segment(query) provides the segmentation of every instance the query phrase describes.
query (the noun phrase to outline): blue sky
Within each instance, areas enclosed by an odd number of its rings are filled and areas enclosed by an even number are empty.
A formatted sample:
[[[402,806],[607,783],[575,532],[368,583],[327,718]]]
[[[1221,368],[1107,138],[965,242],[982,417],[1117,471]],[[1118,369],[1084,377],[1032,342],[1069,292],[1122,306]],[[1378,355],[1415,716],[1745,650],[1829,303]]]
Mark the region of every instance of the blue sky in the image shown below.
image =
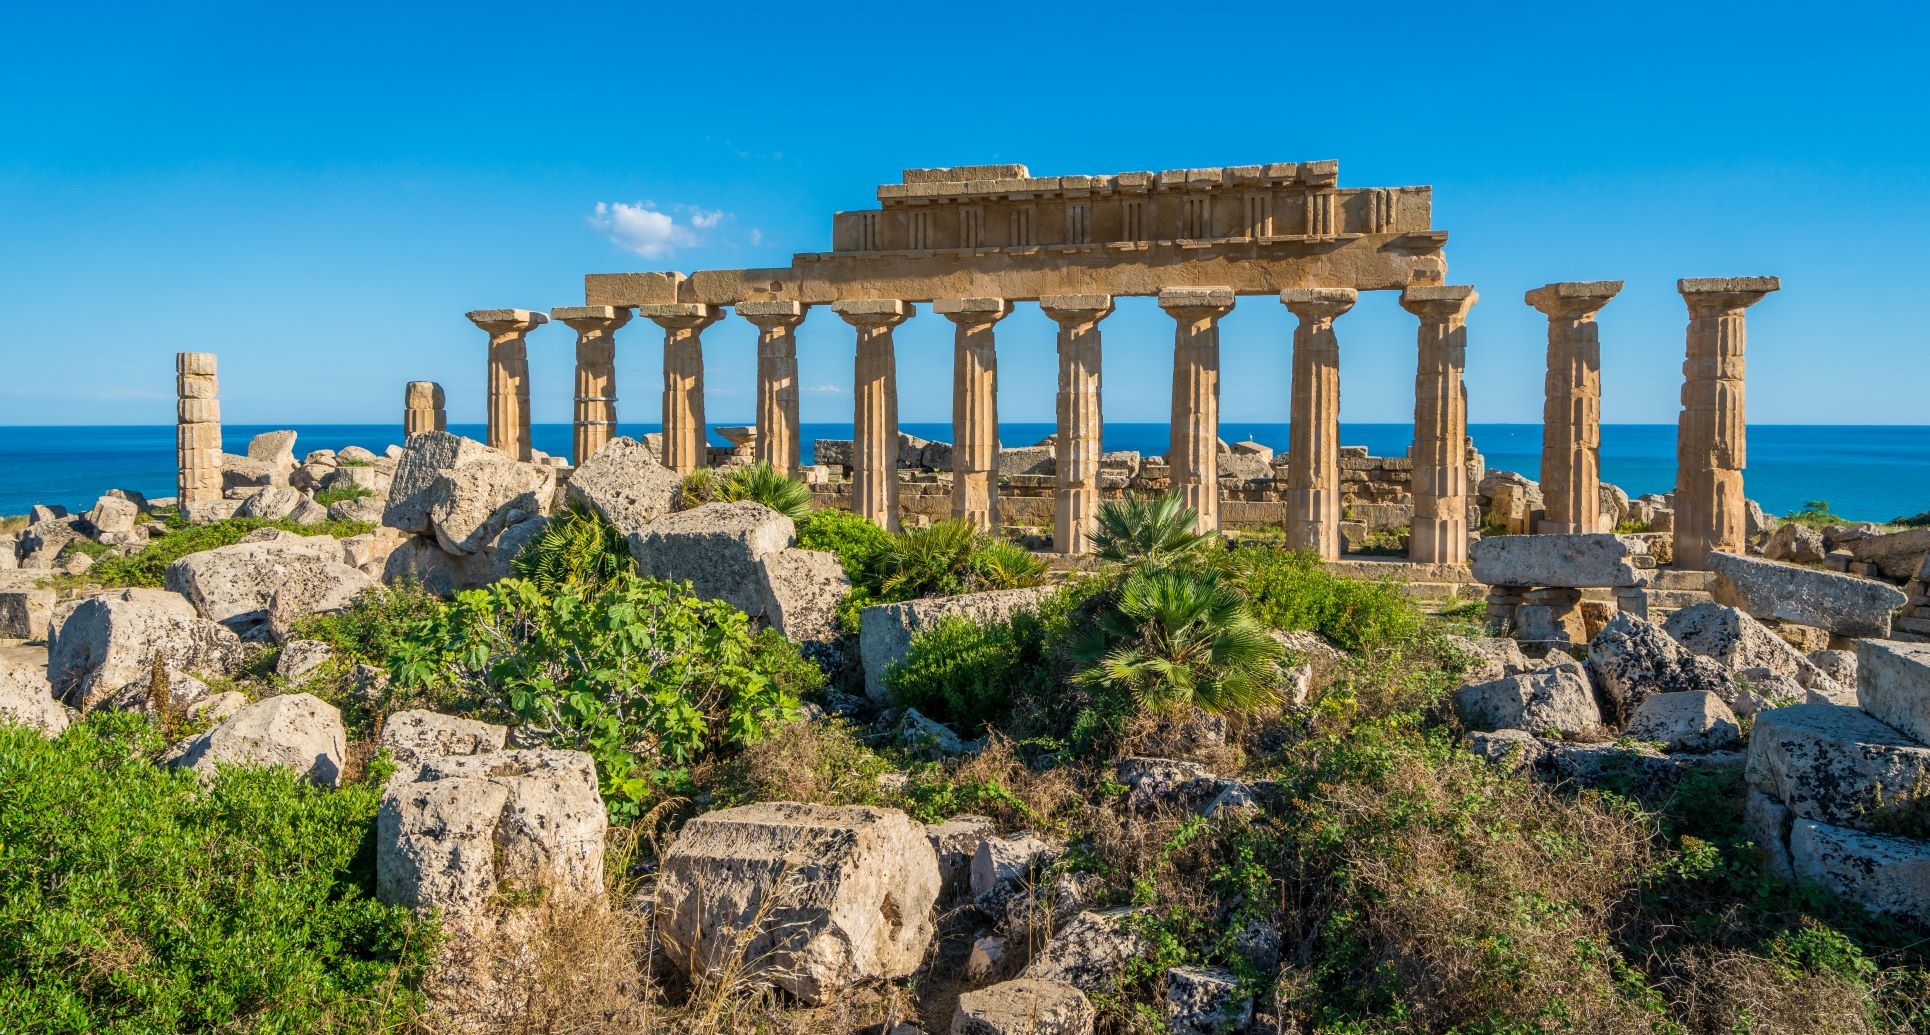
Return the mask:
[[[1338,158],[1343,186],[1433,184],[1435,226],[1449,230],[1450,280],[1482,292],[1470,320],[1468,387],[1475,422],[1539,420],[1545,323],[1520,296],[1553,279],[1626,279],[1628,287],[1602,314],[1606,421],[1674,421],[1686,314],[1673,287],[1678,276],[1780,274],[1785,289],[1750,312],[1749,418],[1764,423],[1922,423],[1930,374],[1923,248],[1930,235],[1930,117],[1925,116],[1925,5],[1674,4],[1223,7],[1219,6],[707,5],[127,5],[8,4],[0,17],[0,313],[0,424],[171,422],[173,351],[219,352],[225,416],[242,423],[399,421],[403,381],[443,381],[455,422],[482,420],[485,339],[461,317],[468,308],[580,304],[584,272],[786,265],[792,252],[828,249],[831,212],[874,205],[874,187],[915,166],[1021,161],[1043,175]],[[1414,321],[1382,293],[1339,321],[1345,420],[1411,419]],[[1285,420],[1290,318],[1276,300],[1246,297],[1222,327],[1228,421]],[[1107,419],[1163,420],[1169,394],[1171,322],[1137,299],[1105,324]],[[1028,305],[1000,326],[1002,418],[1050,420],[1054,363],[1050,323]],[[948,419],[951,325],[927,311],[898,332],[903,420]],[[852,330],[820,309],[800,333],[806,421],[849,420]],[[750,417],[754,330],[734,317],[706,332],[712,420]],[[661,339],[644,323],[619,334],[621,414],[654,420]],[[569,420],[571,334],[556,324],[531,337],[536,420]]]

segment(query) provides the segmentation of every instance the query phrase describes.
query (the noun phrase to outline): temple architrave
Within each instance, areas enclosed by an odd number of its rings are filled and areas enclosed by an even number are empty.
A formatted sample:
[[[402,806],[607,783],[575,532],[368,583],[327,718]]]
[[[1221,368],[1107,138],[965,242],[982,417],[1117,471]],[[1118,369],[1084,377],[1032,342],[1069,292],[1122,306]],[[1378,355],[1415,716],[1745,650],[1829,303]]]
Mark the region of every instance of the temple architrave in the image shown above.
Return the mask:
[[[581,463],[615,433],[615,334],[635,314],[663,330],[662,462],[683,474],[707,463],[702,332],[731,311],[758,327],[755,457],[792,474],[801,470],[795,328],[821,306],[852,329],[855,430],[849,457],[851,509],[889,529],[900,521],[900,463],[894,329],[926,308],[955,326],[951,514],[988,529],[1002,525],[997,407],[997,325],[1020,303],[1034,303],[1058,325],[1059,387],[1051,476],[1053,548],[1084,553],[1105,478],[1101,445],[1102,323],[1121,296],[1152,297],[1175,323],[1169,480],[1210,530],[1221,527],[1220,320],[1245,298],[1266,297],[1294,313],[1283,524],[1290,543],[1331,559],[1341,556],[1342,484],[1349,471],[1338,442],[1340,336],[1334,326],[1363,292],[1391,291],[1417,320],[1415,430],[1409,458],[1410,558],[1454,565],[1467,561],[1472,497],[1464,369],[1473,287],[1446,284],[1445,232],[1431,227],[1431,187],[1341,188],[1336,161],[1037,177],[1020,164],[913,169],[877,189],[878,207],[834,214],[831,251],[799,254],[784,268],[587,275],[584,304],[550,314],[577,332],[575,463]],[[1775,288],[1774,277],[1681,282],[1692,313],[1680,436],[1677,564],[1694,565],[1738,535],[1741,508],[1743,308]],[[1529,291],[1526,301],[1549,317],[1542,532],[1598,531],[1600,348],[1595,319],[1621,282],[1564,282]],[[543,312],[479,309],[469,318],[489,333],[489,444],[528,458],[530,452],[526,334],[545,321]]]

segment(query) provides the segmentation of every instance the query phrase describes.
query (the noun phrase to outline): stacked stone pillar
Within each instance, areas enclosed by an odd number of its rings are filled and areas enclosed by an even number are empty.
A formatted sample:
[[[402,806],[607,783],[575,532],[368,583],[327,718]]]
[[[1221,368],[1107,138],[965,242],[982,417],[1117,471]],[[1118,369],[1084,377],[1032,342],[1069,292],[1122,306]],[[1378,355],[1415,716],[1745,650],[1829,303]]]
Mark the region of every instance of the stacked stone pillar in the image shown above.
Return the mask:
[[[1059,361],[1055,466],[1054,548],[1062,554],[1088,553],[1100,502],[1100,468],[1102,453],[1101,337],[1098,323],[1113,311],[1112,297],[1101,294],[1045,296],[1039,300],[1042,311],[1057,323]]]
[[[893,328],[915,314],[915,306],[896,299],[858,299],[833,302],[832,309],[858,332],[854,372],[854,429],[851,502],[852,511],[893,532],[898,528],[897,496],[898,415]]]
[[[1602,526],[1599,465],[1600,431],[1600,345],[1596,315],[1623,287],[1622,281],[1553,283],[1526,293],[1525,302],[1548,317],[1547,360],[1540,484],[1545,504],[1545,516],[1536,530],[1545,533],[1584,533],[1613,531]]]
[[[546,314],[522,309],[474,310],[466,314],[470,321],[489,334],[488,376],[487,445],[523,461],[532,459],[530,392],[526,337],[531,330],[547,322]]]
[[[1176,320],[1176,330],[1170,440],[1168,457],[1173,487],[1198,515],[1198,528],[1202,531],[1219,531],[1218,440],[1219,372],[1219,321],[1234,305],[1234,293],[1227,287],[1166,288],[1159,293],[1158,304]]]
[[[1429,563],[1466,564],[1469,547],[1467,453],[1467,399],[1463,377],[1466,347],[1466,315],[1479,296],[1470,286],[1414,285],[1404,289],[1400,305],[1419,318],[1414,440],[1412,448],[1412,505],[1414,509],[1408,553],[1410,560]]]
[[[582,465],[614,436],[617,424],[614,333],[631,319],[628,307],[582,306],[553,308],[551,316],[570,327],[577,335],[575,358],[572,458],[573,465]]]
[[[997,409],[997,367],[994,326],[1013,310],[1004,298],[971,297],[935,300],[932,311],[948,317],[955,325],[953,396],[953,516],[986,531],[997,524],[998,432]]]
[[[429,381],[416,381],[407,383],[405,390],[404,438],[426,431],[446,431],[447,425],[445,392],[440,384]]]
[[[177,355],[177,502],[182,516],[192,519],[191,507],[223,499],[222,451],[216,356],[212,353],[181,352]]]
[[[1292,349],[1286,533],[1288,547],[1313,553],[1325,560],[1338,560],[1341,554],[1342,493],[1338,463],[1340,395],[1338,346],[1333,321],[1356,304],[1356,290],[1331,288],[1300,288],[1281,291],[1281,300],[1298,319]]]
[[[805,316],[805,305],[792,301],[749,301],[736,304],[736,313],[758,327],[754,459],[793,477],[800,467],[799,390],[795,330]]]
[[[1678,470],[1674,503],[1673,565],[1681,569],[1706,570],[1711,551],[1743,553],[1746,543],[1746,517],[1742,473],[1746,460],[1744,388],[1746,333],[1745,310],[1781,286],[1776,277],[1682,279],[1677,284],[1690,312],[1678,434]]]
[[[708,453],[704,406],[702,331],[721,317],[718,308],[698,303],[664,303],[638,306],[638,312],[664,329],[662,412],[663,466],[685,476],[707,465]]]

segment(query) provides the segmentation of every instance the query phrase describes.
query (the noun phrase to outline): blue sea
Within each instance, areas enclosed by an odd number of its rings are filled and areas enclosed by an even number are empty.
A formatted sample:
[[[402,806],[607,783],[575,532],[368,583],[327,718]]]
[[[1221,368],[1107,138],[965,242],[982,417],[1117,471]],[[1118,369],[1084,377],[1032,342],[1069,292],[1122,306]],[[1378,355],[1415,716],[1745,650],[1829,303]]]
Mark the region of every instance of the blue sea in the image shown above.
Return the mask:
[[[1930,426],[1866,426],[1756,425],[1749,427],[1745,492],[1774,514],[1788,513],[1813,500],[1826,500],[1835,512],[1862,520],[1883,520],[1930,510]],[[129,488],[157,497],[174,494],[174,427],[168,426],[0,427],[0,515],[21,513],[36,502],[83,509],[108,488]],[[1602,477],[1635,495],[1672,489],[1675,469],[1673,425],[1605,425],[1602,430]],[[1490,467],[1538,476],[1541,425],[1471,425],[1471,434]],[[402,438],[398,425],[298,425],[297,456],[311,449],[359,445],[378,451]],[[1367,447],[1372,455],[1403,455],[1412,439],[1411,424],[1342,424],[1341,443]],[[1164,454],[1169,428],[1163,423],[1108,423],[1103,431],[1105,449]],[[1288,440],[1287,424],[1228,422],[1223,423],[1220,436],[1230,442],[1250,439],[1284,451]],[[563,423],[534,426],[535,448],[557,455],[568,455],[572,429]],[[1001,440],[1007,446],[1030,445],[1054,433],[1051,423],[1002,423]],[[850,438],[851,424],[803,424],[803,450],[807,461],[815,438]],[[242,454],[250,438],[272,426],[224,425],[225,450]],[[904,423],[905,433],[950,441],[950,424]],[[623,424],[621,432],[634,437],[660,429],[656,424]],[[456,425],[455,433],[482,438],[482,425]]]

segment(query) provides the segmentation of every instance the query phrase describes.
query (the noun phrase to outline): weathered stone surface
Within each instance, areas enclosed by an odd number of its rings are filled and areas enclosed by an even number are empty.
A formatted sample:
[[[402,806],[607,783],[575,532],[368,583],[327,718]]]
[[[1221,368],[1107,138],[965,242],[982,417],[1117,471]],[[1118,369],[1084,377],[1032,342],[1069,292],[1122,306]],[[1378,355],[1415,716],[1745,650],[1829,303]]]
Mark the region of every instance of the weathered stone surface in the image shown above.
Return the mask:
[[[221,458],[221,479],[224,492],[241,489],[250,489],[285,484],[289,472],[270,462],[232,454],[223,454]]]
[[[767,980],[814,1004],[859,981],[905,977],[919,967],[933,932],[932,912],[940,889],[940,872],[924,828],[897,810],[766,802],[701,815],[686,825],[664,857],[657,893],[658,932],[669,957],[690,974],[713,973],[729,960],[744,960],[750,977]]]
[[[1810,652],[1807,657],[1820,671],[1846,690],[1854,693],[1859,687],[1858,655],[1856,650],[1821,649]]]
[[[1089,1035],[1094,1029],[1096,1014],[1090,1002],[1078,988],[1060,982],[1030,978],[1022,978],[967,992],[960,996],[950,1028],[951,1035]]]
[[[661,518],[629,537],[630,550],[644,574],[660,579],[691,582],[698,597],[719,599],[751,615],[760,614],[766,587],[759,561],[768,556],[789,549],[796,540],[793,520],[753,501],[712,503]]]
[[[1636,586],[1647,579],[1652,562],[1640,541],[1607,533],[1495,536],[1482,539],[1469,548],[1474,579],[1488,585],[1580,588]]]
[[[191,740],[173,764],[196,770],[211,778],[220,765],[282,765],[322,786],[337,786],[346,752],[344,731],[338,709],[309,694],[292,694],[268,698],[233,714],[211,730]]]
[[[266,462],[284,470],[292,470],[296,465],[293,451],[297,436],[297,432],[290,430],[280,430],[261,433],[253,437],[248,444],[246,454],[250,459]]]
[[[1735,694],[1733,681],[1717,662],[1689,652],[1652,623],[1625,612],[1617,612],[1589,644],[1587,664],[1613,725],[1627,722],[1644,697],[1652,693],[1709,692],[1728,700]]]
[[[344,563],[374,577],[382,576],[388,557],[408,539],[414,538],[393,528],[379,527],[370,532],[338,540]]]
[[[884,671],[906,655],[914,635],[933,626],[944,616],[956,614],[981,623],[1006,619],[1018,611],[1034,610],[1050,589],[1040,587],[994,591],[926,599],[868,607],[860,611],[860,648],[865,676],[866,695],[874,702],[886,703],[890,698],[883,681]]]
[[[168,668],[217,675],[231,674],[243,661],[239,639],[229,629],[200,617],[185,598],[170,591],[138,588],[111,592],[85,599],[66,611],[57,611],[48,633],[48,678],[60,700],[85,711],[103,697],[148,674],[155,654],[162,655]]]
[[[681,477],[658,462],[658,454],[639,441],[621,436],[606,443],[570,475],[565,492],[570,501],[593,509],[627,537],[641,532],[646,526],[673,511],[681,497]]]
[[[486,586],[513,574],[512,562],[523,547],[547,525],[548,518],[533,517],[508,526],[480,552],[467,555],[453,555],[442,549],[434,538],[426,536],[407,536],[382,560],[382,580],[390,585],[403,580],[415,581],[430,593],[447,597],[461,590]]]
[[[1703,752],[1735,749],[1741,745],[1740,726],[1733,712],[1717,694],[1700,691],[1650,693],[1638,704],[1624,732],[1628,739],[1659,743],[1668,752]]]
[[[1899,581],[1913,577],[1930,553],[1930,528],[1912,528],[1897,532],[1864,536],[1848,544],[1848,549],[1856,560],[1872,565],[1885,578]]]
[[[1544,742],[1533,734],[1521,729],[1504,729],[1493,731],[1477,731],[1468,733],[1462,742],[1470,752],[1492,763],[1507,765],[1511,771],[1521,771],[1533,768],[1547,753]]]
[[[914,708],[906,708],[893,730],[893,736],[907,752],[915,757],[937,759],[976,753],[979,749],[978,742],[965,740],[949,727],[926,716]]]
[[[1470,683],[1482,683],[1541,667],[1541,662],[1528,658],[1522,653],[1518,641],[1505,637],[1466,637],[1450,635],[1443,638],[1450,644],[1473,659],[1463,677]]]
[[[51,589],[26,588],[22,589],[0,589],[0,639],[35,640],[45,636],[57,601],[57,594]]]
[[[481,911],[506,893],[564,902],[600,899],[603,893],[603,851],[607,820],[592,759],[581,751],[519,750],[419,757],[414,780],[397,779],[388,785],[377,820],[377,895],[382,901],[459,915]]]
[[[328,520],[374,524],[380,524],[386,510],[386,498],[375,495],[371,495],[338,501],[327,506],[325,516]]]
[[[1763,555],[1771,561],[1783,561],[1801,564],[1821,564],[1827,552],[1822,535],[1818,532],[1795,522],[1785,522],[1772,533],[1763,548]]]
[[[1797,819],[1791,829],[1789,843],[1791,867],[1796,876],[1814,881],[1873,911],[1922,923],[1930,919],[1930,842],[1864,832],[1806,819]]]
[[[1906,604],[1907,598],[1895,588],[1873,580],[1716,551],[1709,554],[1709,568],[1717,574],[1712,592],[1716,602],[1740,608],[1758,619],[1775,619],[1827,629],[1838,636],[1887,636],[1892,612]]]
[[[51,686],[43,672],[0,655],[0,723],[15,723],[37,729],[49,737],[58,736],[69,724],[69,713],[53,696]]]
[[[269,605],[278,589],[296,580],[315,581],[328,577],[316,571],[327,564],[342,572],[354,571],[339,564],[340,548],[329,537],[307,537],[264,529],[262,538],[186,555],[167,566],[163,585],[187,599],[201,616],[242,631],[266,619]]]
[[[1858,642],[1854,681],[1860,706],[1875,718],[1921,743],[1930,744],[1930,644],[1865,639]]]
[[[1042,950],[1021,972],[1021,977],[1062,982],[1088,992],[1113,990],[1133,962],[1151,951],[1151,944],[1125,921],[1140,909],[1127,907],[1099,911],[1087,910],[1072,916],[1050,939]]]
[[[1054,854],[1052,846],[1029,832],[1008,837],[983,837],[977,844],[969,866],[970,887],[974,895],[987,895],[1001,884],[1010,881],[1021,881],[1038,876],[1039,872]]]
[[[834,553],[787,548],[757,558],[759,589],[757,610],[771,625],[793,642],[823,644],[837,640],[837,605],[850,590],[850,582]]]
[[[480,755],[503,751],[508,731],[502,726],[421,709],[411,709],[389,716],[384,722],[378,743],[380,747],[389,751],[397,765],[396,779],[414,779],[417,767],[439,758]]]
[[[307,498],[299,490],[285,486],[269,486],[258,490],[244,499],[236,511],[236,517],[275,520],[287,518]]]
[[[1227,1031],[1244,1031],[1252,1020],[1253,998],[1239,994],[1240,979],[1230,971],[1214,968],[1181,967],[1168,969],[1164,1013],[1170,1035],[1221,1035]]]
[[[1584,670],[1579,663],[1568,661],[1538,670],[1462,687],[1453,694],[1454,710],[1466,725],[1475,730],[1524,729],[1537,734],[1558,733],[1569,736],[1594,734],[1602,729],[1602,719]]]
[[[1883,813],[1897,811],[1900,793],[1930,779],[1930,748],[1917,743],[1857,709],[1819,704],[1803,704],[1761,712],[1752,728],[1747,756],[1749,783],[1785,804],[1796,817],[1863,828]]]
[[[291,685],[297,685],[313,671],[336,656],[334,648],[319,640],[296,640],[285,643],[277,659],[275,673]]]
[[[409,532],[434,535],[445,552],[460,555],[479,553],[507,527],[548,511],[554,492],[555,468],[526,463],[476,442],[437,430],[412,436],[396,469],[382,523]]]
[[[1335,669],[1344,661],[1346,654],[1328,642],[1318,634],[1308,630],[1274,631],[1269,635],[1286,650],[1281,663],[1284,677],[1280,696],[1289,707],[1302,707],[1309,703],[1315,691],[1323,688],[1328,684]]]
[[[357,569],[335,561],[325,561],[313,566],[297,569],[276,588],[268,603],[266,618],[269,635],[276,642],[285,642],[292,634],[295,623],[309,615],[339,612],[347,608],[364,592],[376,586],[377,581]]]
[[[111,535],[131,532],[140,518],[140,507],[132,501],[117,496],[105,495],[100,497],[93,508],[86,514],[85,519],[93,528],[98,535]]]
[[[1805,656],[1740,609],[1711,602],[1692,605],[1672,613],[1663,626],[1665,632],[1690,651],[1713,659],[1733,671],[1757,668],[1792,677],[1805,686],[1821,674]]]
[[[989,817],[964,815],[950,818],[940,823],[925,825],[926,835],[934,851],[939,868],[942,892],[949,897],[969,888],[972,864],[981,842],[996,836],[996,826]]]

